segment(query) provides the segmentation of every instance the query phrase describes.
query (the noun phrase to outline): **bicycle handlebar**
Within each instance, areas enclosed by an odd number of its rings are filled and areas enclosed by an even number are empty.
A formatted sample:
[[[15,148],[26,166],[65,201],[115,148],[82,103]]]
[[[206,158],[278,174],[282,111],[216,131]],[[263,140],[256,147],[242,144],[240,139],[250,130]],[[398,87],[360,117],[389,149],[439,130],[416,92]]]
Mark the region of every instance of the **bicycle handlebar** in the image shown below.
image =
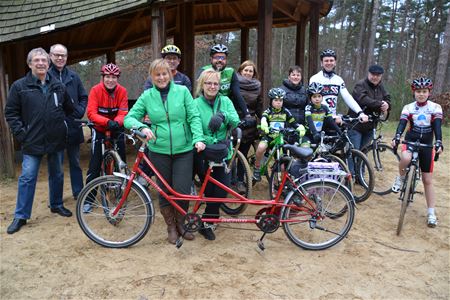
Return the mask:
[[[431,149],[435,147],[432,145],[420,143],[419,141],[414,142],[406,141],[403,140],[401,143],[407,145],[413,146],[414,150],[422,148],[426,148]],[[439,154],[435,154],[434,159],[435,162],[439,160]],[[395,154],[397,154],[398,147],[398,143],[393,149]]]

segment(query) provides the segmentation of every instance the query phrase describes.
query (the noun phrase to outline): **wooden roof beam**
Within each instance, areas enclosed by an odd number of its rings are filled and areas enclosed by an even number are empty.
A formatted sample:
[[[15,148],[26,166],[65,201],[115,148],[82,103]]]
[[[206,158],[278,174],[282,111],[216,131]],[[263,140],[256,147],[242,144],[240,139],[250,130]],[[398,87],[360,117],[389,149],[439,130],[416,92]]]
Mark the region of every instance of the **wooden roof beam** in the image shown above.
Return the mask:
[[[139,18],[143,13],[145,11],[141,10],[132,18],[131,19],[125,27],[126,28],[119,37],[112,50],[113,52],[117,51],[117,50],[125,39],[131,30],[133,26],[129,26],[133,23],[134,20],[140,19]]]
[[[239,13],[235,8],[235,7],[231,5],[231,4],[226,1],[228,0],[221,0],[221,2],[225,4],[230,10],[230,12],[233,17],[236,21],[241,27],[246,27],[243,21],[242,22],[242,18]]]
[[[275,1],[274,0],[273,5],[276,9],[280,11],[284,14],[297,22],[299,22],[299,16],[294,13],[295,14],[290,13],[295,10],[294,9],[284,2]],[[301,4],[298,4],[296,8],[299,8],[297,7]]]

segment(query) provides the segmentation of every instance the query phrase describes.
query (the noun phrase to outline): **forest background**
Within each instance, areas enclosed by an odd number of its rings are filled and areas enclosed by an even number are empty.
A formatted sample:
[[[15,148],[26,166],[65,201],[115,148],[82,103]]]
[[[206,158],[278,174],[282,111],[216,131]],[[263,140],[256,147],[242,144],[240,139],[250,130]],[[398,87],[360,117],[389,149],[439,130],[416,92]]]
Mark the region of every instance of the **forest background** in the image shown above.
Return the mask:
[[[438,102],[443,106],[444,114],[448,116],[450,112],[450,70],[449,66],[450,32],[449,2],[444,0],[334,0],[332,9],[326,18],[320,20],[319,50],[330,48],[335,50],[338,56],[336,72],[343,77],[350,92],[356,82],[366,76],[368,66],[376,62],[385,68],[384,83],[391,95],[394,102],[391,121],[397,119],[403,106],[412,101],[410,86],[411,80],[419,76],[431,77],[434,83],[433,100]],[[150,45],[116,53],[116,62],[123,72],[119,82],[128,89],[129,99],[137,99],[143,91],[143,84],[148,75],[148,67],[153,59]],[[272,86],[279,86],[287,75],[289,67],[294,64],[296,27],[273,28],[272,49]],[[240,64],[240,31],[210,35],[200,35],[195,38],[195,70],[209,63],[208,48],[218,42],[228,45],[230,49],[228,65],[237,69]],[[102,56],[70,66],[79,73],[87,91],[100,80],[99,71],[102,64],[106,63],[106,56]],[[256,62],[256,29],[250,29],[249,58]],[[305,85],[312,74],[307,74],[305,69],[303,75]],[[346,112],[345,108],[339,107],[342,113]],[[193,51],[194,49],[182,49],[182,51]],[[304,53],[307,60],[309,53]],[[307,34],[306,41],[310,40]],[[305,61],[304,67],[309,64]],[[174,42],[169,39],[167,43]]]

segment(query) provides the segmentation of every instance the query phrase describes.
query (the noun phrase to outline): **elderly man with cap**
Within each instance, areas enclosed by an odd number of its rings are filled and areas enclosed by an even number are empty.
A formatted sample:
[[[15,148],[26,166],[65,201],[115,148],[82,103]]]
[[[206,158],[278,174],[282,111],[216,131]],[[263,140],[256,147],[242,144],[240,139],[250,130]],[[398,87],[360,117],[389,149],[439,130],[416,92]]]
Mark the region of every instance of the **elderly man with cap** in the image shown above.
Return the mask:
[[[372,116],[373,122],[363,123],[357,124],[353,129],[349,131],[349,136],[351,141],[356,149],[360,149],[370,142],[372,135],[372,130],[380,118],[387,119],[388,113],[391,107],[390,99],[390,95],[385,89],[382,82],[382,78],[384,71],[382,67],[378,65],[373,65],[369,67],[367,78],[364,79],[357,82],[353,90],[352,95],[363,110],[366,115]],[[353,111],[349,110],[349,115],[352,116],[357,116]]]

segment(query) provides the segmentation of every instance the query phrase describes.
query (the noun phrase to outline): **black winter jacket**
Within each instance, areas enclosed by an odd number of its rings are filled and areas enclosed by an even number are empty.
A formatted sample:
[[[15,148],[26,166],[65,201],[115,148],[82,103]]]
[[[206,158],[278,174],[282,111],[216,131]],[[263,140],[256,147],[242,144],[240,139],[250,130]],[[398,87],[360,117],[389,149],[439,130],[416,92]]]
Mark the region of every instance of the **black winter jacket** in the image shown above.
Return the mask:
[[[376,115],[382,111],[380,110],[383,101],[386,101],[389,105],[389,111],[391,108],[391,98],[389,94],[385,89],[382,83],[376,86],[374,85],[366,78],[357,82],[353,90],[352,95],[353,97],[363,110],[365,114],[370,115]],[[372,130],[373,126],[376,126],[376,122],[368,122],[366,123],[359,123],[352,129],[362,132],[367,132]],[[357,116],[357,114],[349,109],[348,114],[353,117]]]
[[[49,153],[53,153],[64,149],[67,136],[67,127],[65,121],[65,117],[73,112],[73,105],[69,95],[66,91],[64,85],[49,74],[46,81],[47,93],[44,93],[38,83],[38,79],[34,77],[30,71],[26,76],[14,82],[11,86],[4,111],[6,119],[13,134],[21,144],[23,153],[30,155],[43,155]]]
[[[68,128],[68,133],[67,144],[76,145],[84,142],[84,138],[83,131],[79,123],[75,122],[74,119],[82,119],[85,113],[87,105],[88,96],[79,77],[77,73],[65,67],[61,72],[53,66],[49,69],[49,73],[62,82],[65,86],[67,92],[71,98],[73,105],[73,113],[65,118]]]
[[[282,89],[286,92],[286,96],[283,102],[283,107],[287,108],[295,118],[297,123],[301,124],[305,124],[305,108],[308,103],[308,99],[306,91],[302,84],[296,85],[292,84],[291,80],[285,79],[280,87]]]

